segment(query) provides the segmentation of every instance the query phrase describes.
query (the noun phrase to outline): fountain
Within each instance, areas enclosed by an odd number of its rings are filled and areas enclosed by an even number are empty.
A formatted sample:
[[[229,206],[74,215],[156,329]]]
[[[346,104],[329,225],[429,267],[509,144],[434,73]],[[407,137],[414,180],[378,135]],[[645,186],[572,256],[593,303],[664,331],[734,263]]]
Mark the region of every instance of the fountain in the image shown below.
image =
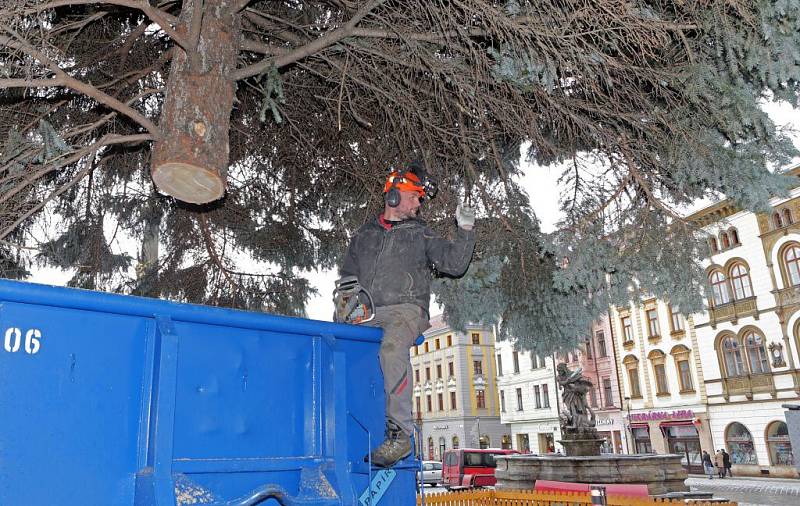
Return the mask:
[[[559,441],[565,449],[565,455],[523,455],[497,456],[496,489],[533,489],[536,480],[548,480],[594,484],[646,484],[651,495],[664,495],[689,491],[684,481],[688,476],[681,463],[681,456],[673,454],[664,455],[646,454],[624,455],[613,454],[601,455],[600,448],[604,441],[597,432],[595,415],[586,400],[586,395],[593,386],[592,382],[582,374],[582,368],[571,371],[562,363],[557,366],[557,381],[562,390],[563,407],[559,415],[562,437]]]

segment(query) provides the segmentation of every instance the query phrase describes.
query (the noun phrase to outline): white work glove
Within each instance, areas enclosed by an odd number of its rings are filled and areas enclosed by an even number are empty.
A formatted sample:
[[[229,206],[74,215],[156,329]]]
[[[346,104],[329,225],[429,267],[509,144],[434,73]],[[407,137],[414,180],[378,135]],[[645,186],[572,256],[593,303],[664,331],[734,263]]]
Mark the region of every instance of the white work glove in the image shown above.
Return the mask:
[[[475,213],[474,209],[464,204],[459,204],[456,209],[456,218],[458,226],[466,230],[470,230],[473,228],[475,221]]]

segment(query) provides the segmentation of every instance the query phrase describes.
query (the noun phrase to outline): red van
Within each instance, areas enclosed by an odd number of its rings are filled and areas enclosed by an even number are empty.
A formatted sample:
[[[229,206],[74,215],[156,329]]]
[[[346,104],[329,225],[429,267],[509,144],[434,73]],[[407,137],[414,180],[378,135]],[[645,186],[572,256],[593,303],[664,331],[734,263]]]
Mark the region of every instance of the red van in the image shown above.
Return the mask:
[[[496,466],[495,455],[519,454],[517,450],[495,449],[455,449],[444,452],[442,475],[442,482],[447,489],[456,488],[492,486],[496,484],[496,479],[494,475]]]

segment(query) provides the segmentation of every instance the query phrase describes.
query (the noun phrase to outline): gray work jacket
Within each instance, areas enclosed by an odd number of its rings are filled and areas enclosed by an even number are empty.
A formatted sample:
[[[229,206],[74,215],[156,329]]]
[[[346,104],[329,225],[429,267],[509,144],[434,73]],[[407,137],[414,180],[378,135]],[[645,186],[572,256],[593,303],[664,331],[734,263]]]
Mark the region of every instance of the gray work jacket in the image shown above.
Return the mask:
[[[411,219],[393,223],[384,221],[382,215],[361,227],[351,240],[340,272],[342,276],[355,275],[361,285],[369,291],[377,307],[405,303],[413,303],[428,311],[430,296],[430,286],[434,271],[458,277],[465,273],[470,263],[475,244],[475,230],[468,231],[459,227],[454,241],[443,239],[421,220]]]

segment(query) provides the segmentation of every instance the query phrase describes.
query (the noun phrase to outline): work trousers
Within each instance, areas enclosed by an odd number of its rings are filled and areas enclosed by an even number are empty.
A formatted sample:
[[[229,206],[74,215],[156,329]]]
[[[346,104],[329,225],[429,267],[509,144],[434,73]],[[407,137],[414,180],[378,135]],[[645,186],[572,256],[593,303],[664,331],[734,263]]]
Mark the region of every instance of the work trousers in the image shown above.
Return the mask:
[[[418,305],[407,303],[394,305],[377,307],[375,319],[367,324],[371,326],[381,327],[384,331],[379,354],[380,363],[384,378],[385,410],[387,419],[393,421],[406,435],[413,434],[412,403],[412,381],[409,348],[413,346],[418,336],[430,327],[427,312]]]

